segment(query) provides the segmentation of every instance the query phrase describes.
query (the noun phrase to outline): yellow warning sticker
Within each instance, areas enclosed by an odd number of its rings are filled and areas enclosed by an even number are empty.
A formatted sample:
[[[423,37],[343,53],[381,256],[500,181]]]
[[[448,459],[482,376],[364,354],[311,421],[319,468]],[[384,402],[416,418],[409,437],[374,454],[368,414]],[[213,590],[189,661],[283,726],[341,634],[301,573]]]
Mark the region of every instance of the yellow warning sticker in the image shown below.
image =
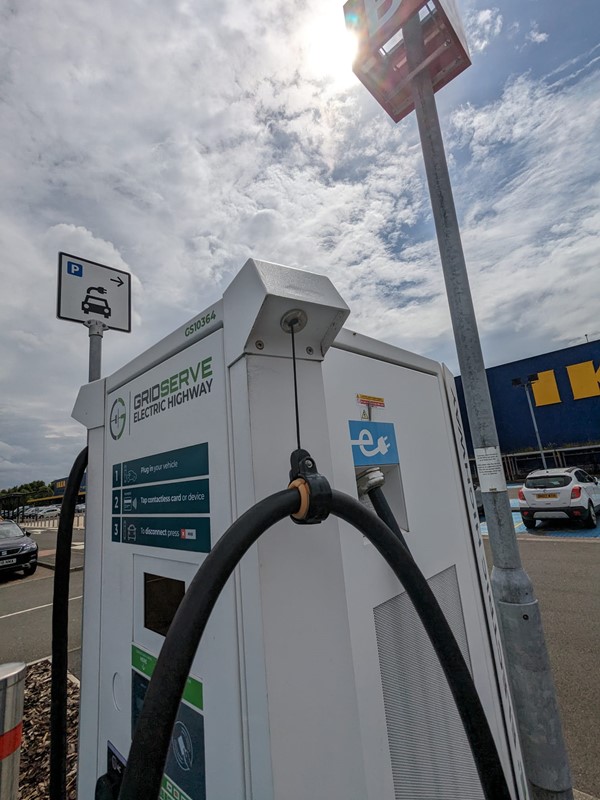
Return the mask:
[[[356,396],[358,404],[374,407],[385,407],[385,403],[384,398],[360,394],[357,394]]]

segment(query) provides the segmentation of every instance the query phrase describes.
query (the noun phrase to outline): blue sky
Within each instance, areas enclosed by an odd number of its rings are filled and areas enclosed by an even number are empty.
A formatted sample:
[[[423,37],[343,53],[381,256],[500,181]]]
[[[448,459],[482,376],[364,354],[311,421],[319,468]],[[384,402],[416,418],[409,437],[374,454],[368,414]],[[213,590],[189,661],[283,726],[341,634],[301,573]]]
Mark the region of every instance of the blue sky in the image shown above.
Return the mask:
[[[84,432],[69,417],[77,391],[87,374],[87,332],[83,327],[55,319],[56,255],[60,249],[132,272],[134,323],[132,335],[109,332],[104,339],[104,373],[110,373],[216,299],[249,256],[326,273],[351,306],[350,327],[457,366],[414,117],[394,125],[349,70],[341,2],[309,0],[293,6],[280,0],[226,0],[218,4],[125,0],[92,5],[77,1],[1,3],[0,50],[0,224],[3,325],[0,334],[0,488],[30,479],[63,477],[84,441]],[[491,366],[597,337],[598,238],[600,231],[600,7],[596,1],[514,0],[494,3],[461,0],[473,65],[437,95],[486,363]]]

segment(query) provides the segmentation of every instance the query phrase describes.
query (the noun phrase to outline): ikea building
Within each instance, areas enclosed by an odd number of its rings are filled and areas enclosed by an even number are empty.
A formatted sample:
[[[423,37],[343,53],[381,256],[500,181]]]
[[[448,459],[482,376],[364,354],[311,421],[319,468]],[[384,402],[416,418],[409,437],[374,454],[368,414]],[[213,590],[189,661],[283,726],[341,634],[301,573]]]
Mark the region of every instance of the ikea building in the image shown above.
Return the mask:
[[[600,473],[600,339],[567,348],[497,366],[486,370],[506,476],[508,480],[520,479],[531,470],[541,468],[542,464],[526,393],[528,389],[548,467],[579,466],[593,473]],[[461,377],[456,379],[463,420],[467,421]],[[473,453],[471,438],[468,434],[469,452]]]

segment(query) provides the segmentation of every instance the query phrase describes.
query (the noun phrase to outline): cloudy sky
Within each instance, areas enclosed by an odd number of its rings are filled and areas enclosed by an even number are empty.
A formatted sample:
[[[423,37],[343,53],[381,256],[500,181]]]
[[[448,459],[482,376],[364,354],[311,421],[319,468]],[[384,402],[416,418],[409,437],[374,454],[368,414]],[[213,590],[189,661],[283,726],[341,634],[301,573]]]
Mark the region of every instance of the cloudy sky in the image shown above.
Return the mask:
[[[352,328],[444,361],[456,372],[457,366],[414,115],[395,126],[352,74],[340,0],[224,0],[218,3],[182,0],[109,0],[100,4],[74,0],[0,0],[0,215],[2,323],[0,331],[0,487],[65,475],[86,437],[70,415],[79,385],[87,379],[87,329],[55,318],[57,254],[62,249],[133,273],[133,333],[108,332],[104,340],[104,374],[110,373],[216,299],[249,256],[325,273],[334,281],[352,309]],[[598,262],[600,223],[600,7],[597,0],[460,0],[474,64],[437,95],[485,357],[489,366],[598,337]]]

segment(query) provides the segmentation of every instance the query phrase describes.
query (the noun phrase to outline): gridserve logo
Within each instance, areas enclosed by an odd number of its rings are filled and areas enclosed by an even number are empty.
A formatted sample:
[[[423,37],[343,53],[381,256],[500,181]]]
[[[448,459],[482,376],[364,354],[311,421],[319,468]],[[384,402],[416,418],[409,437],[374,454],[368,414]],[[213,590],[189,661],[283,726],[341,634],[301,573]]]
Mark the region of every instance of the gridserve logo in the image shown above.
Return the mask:
[[[112,405],[109,418],[109,428],[111,436],[115,441],[121,438],[125,429],[127,415],[125,402],[121,397],[117,397]]]

